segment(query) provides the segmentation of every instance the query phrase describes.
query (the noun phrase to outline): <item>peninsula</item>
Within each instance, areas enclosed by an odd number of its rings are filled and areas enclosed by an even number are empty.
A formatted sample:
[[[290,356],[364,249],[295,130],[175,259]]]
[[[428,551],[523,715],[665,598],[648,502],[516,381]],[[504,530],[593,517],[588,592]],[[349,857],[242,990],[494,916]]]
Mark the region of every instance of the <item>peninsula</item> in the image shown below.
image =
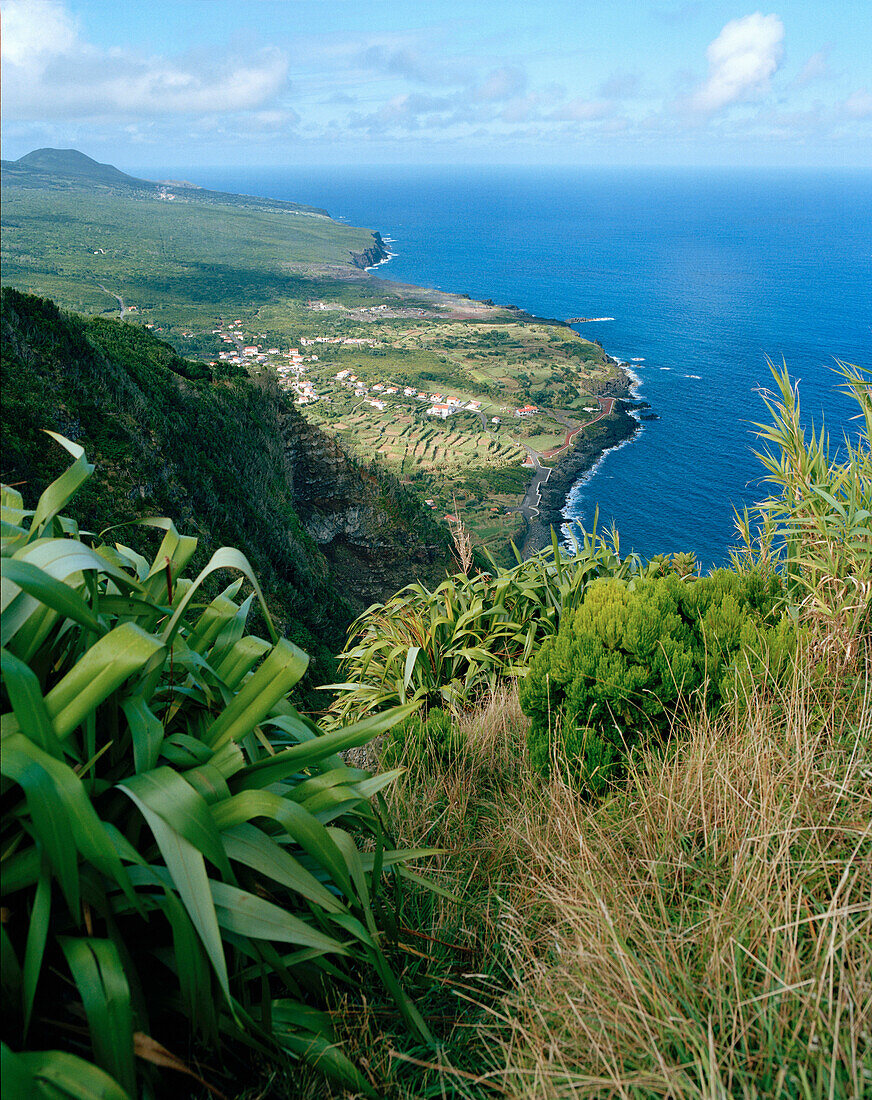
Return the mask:
[[[331,436],[360,463],[378,463],[419,495],[442,524],[457,515],[480,546],[508,561],[510,540],[531,550],[550,536],[573,480],[637,426],[621,404],[630,394],[630,379],[619,363],[563,322],[437,290],[396,283],[375,273],[390,255],[380,233],[336,223],[323,208],[216,191],[186,184],[141,180],[72,150],[42,149],[2,166],[3,284],[51,298],[63,307],[92,316],[115,316],[151,331],[187,360],[238,367],[284,388],[308,421]]]

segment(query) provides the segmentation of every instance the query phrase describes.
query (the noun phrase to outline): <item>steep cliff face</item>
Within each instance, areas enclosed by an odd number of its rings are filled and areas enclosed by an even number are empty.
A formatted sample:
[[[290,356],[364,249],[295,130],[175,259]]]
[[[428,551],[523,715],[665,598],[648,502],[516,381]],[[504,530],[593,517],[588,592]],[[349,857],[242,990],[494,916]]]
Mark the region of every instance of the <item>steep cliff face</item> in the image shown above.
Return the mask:
[[[395,478],[378,468],[361,466],[336,442],[296,414],[285,419],[284,436],[290,464],[294,471],[294,504],[304,526],[330,564],[332,573],[353,606],[359,610],[417,578],[429,584],[438,582],[452,565],[447,534]]]
[[[351,261],[355,266],[364,269],[374,266],[389,257],[389,253],[385,245],[379,232],[373,232],[374,243],[372,247],[359,252],[350,252]]]
[[[444,535],[423,507],[389,475],[359,466],[337,444],[307,422],[270,378],[250,379],[242,368],[209,368],[182,358],[139,326],[66,314],[49,301],[4,289],[2,303],[2,364],[3,368],[2,479],[21,483],[25,498],[32,501],[65,466],[67,458],[40,430],[48,427],[84,445],[97,473],[77,500],[72,514],[91,531],[153,515],[169,515],[181,530],[198,536],[202,561],[221,544],[239,546],[253,564],[281,626],[316,658],[316,676],[330,677],[330,658],[342,645],[351,614],[421,575],[433,580],[450,561]],[[147,554],[154,550],[147,529],[131,526],[117,536]]]

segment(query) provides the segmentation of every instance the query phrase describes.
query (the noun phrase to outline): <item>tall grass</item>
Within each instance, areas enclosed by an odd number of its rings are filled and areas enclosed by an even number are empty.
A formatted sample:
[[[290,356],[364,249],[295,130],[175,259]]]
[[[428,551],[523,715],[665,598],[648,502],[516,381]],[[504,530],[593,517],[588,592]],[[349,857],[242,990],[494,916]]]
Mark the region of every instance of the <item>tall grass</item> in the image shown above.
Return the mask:
[[[404,761],[410,771],[387,795],[399,843],[436,845],[445,853],[431,858],[427,875],[447,891],[407,896],[401,918],[412,954],[407,976],[422,992],[425,1015],[442,1034],[442,1056],[406,1058],[373,1007],[339,1019],[340,1034],[364,1027],[368,1051],[380,1050],[384,1095],[543,1098],[671,1098],[677,1100],[860,1098],[872,1093],[872,685],[866,675],[824,690],[801,660],[786,688],[757,684],[742,707],[683,725],[668,754],[641,753],[625,783],[603,801],[584,799],[555,766],[548,781],[534,776],[526,759],[526,722],[511,686],[492,694],[478,711],[460,718],[457,755],[417,753]]]
[[[512,989],[490,1029],[501,1056],[494,1058],[493,1079],[509,1097],[667,1097],[683,1100],[728,1097],[859,1097],[872,1094],[872,762],[868,695],[824,702],[801,671],[788,692],[774,700],[758,689],[745,710],[712,723],[701,717],[668,758],[643,758],[623,792],[602,806],[584,805],[558,780],[513,813],[514,828],[526,850],[535,912],[516,899],[505,946],[512,967]],[[869,693],[868,680],[856,692]]]

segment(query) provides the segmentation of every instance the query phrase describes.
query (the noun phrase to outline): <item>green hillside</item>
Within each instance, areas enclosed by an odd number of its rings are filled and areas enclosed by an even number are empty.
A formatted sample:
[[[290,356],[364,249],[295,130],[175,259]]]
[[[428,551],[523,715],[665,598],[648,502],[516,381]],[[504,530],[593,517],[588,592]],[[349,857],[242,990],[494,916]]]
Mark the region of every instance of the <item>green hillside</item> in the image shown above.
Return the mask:
[[[200,311],[214,317],[216,305],[299,297],[300,272],[329,267],[352,273],[378,245],[370,231],[335,223],[324,211],[301,205],[141,181],[74,151],[38,150],[15,162],[2,162],[2,282],[57,300],[62,306],[96,314],[110,310],[116,295],[144,310],[159,306],[190,322]]]
[[[336,444],[308,424],[269,378],[253,379],[240,367],[209,368],[183,359],[144,329],[115,321],[83,318],[60,311],[52,302],[4,289],[2,299],[2,480],[22,484],[35,496],[66,466],[66,457],[40,430],[50,428],[85,446],[99,472],[77,498],[74,518],[91,530],[162,514],[199,539],[203,560],[220,545],[237,545],[247,554],[263,583],[271,607],[283,630],[315,656],[314,674],[323,679],[332,667],[332,654],[340,650],[351,613],[416,576],[437,577],[448,560],[443,532],[391,475],[357,465]],[[147,553],[154,536],[145,528],[127,527],[117,538]]]

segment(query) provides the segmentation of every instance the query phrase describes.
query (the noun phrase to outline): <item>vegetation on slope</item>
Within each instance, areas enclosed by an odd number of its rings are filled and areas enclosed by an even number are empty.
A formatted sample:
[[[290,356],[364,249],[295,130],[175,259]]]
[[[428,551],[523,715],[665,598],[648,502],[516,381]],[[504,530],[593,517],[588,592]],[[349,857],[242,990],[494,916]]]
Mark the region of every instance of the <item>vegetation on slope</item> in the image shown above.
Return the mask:
[[[243,368],[190,363],[139,327],[62,313],[51,303],[4,288],[2,301],[3,475],[8,482],[24,482],[28,494],[41,492],[59,472],[62,460],[46,446],[42,428],[54,429],[86,446],[98,470],[73,503],[74,517],[92,531],[154,515],[168,515],[199,538],[202,560],[222,544],[240,546],[258,573],[277,622],[315,658],[316,679],[331,678],[332,656],[341,647],[353,600],[357,607],[397,586],[393,574],[382,579],[382,588],[370,589],[360,567],[356,585],[343,576],[342,591],[300,516],[331,507],[330,485],[342,479],[344,496],[336,507],[370,502],[374,518],[391,515],[376,534],[386,560],[400,558],[429,578],[447,558],[443,535],[422,507],[388,475],[361,469],[334,444],[309,427],[269,377],[251,379]],[[151,544],[146,528],[126,528],[122,538],[146,554]],[[311,485],[318,480],[329,483],[321,498],[311,499]],[[344,552],[361,563],[360,551],[346,547]]]
[[[802,431],[795,390],[784,373],[770,402],[776,423],[761,429],[770,447],[766,461],[778,490],[739,526],[751,537],[736,558],[736,586],[768,570],[777,574],[782,623],[802,628],[796,653],[786,670],[781,659],[752,661],[725,706],[709,711],[695,692],[664,700],[668,726],[640,739],[621,776],[592,791],[556,740],[547,777],[537,772],[529,752],[528,717],[520,711],[516,690],[503,681],[473,710],[450,716],[441,706],[392,730],[369,758],[408,769],[388,797],[398,843],[431,843],[445,850],[430,861],[429,873],[446,892],[408,895],[400,914],[410,961],[405,976],[445,1043],[439,1059],[408,1048],[377,996],[337,1005],[338,1028],[351,1050],[367,1051],[370,1072],[387,1095],[537,1098],[544,1100],[745,1097],[760,1100],[852,1100],[872,1093],[872,796],[872,645],[869,596],[872,577],[872,461],[869,446],[869,374],[846,367],[848,384],[861,409],[860,430],[835,459]],[[649,585],[699,585],[701,580],[635,576],[622,582],[640,593]],[[637,721],[614,708],[614,721],[637,730]],[[611,583],[598,579],[581,598]]]
[[[153,328],[183,356],[213,360],[229,353],[227,326],[231,318],[241,323],[233,330],[240,343],[277,349],[271,367],[287,366],[283,353],[307,340],[318,342],[306,355],[305,380],[315,385],[319,400],[306,406],[306,418],[338,436],[362,463],[378,462],[432,501],[439,518],[460,509],[475,538],[503,562],[510,561],[508,544],[525,522],[516,510],[525,485],[491,485],[490,473],[515,469],[525,456],[524,443],[544,453],[563,446],[568,429],[581,427],[596,415],[598,396],[626,394],[627,378],[600,348],[566,326],[460,296],[386,282],[359,269],[385,256],[379,235],[335,223],[321,211],[291,203],[139,181],[72,150],[38,150],[16,162],[3,162],[3,284],[51,297],[64,307],[90,314],[117,315]],[[355,374],[362,386],[397,388],[382,410],[334,378],[341,368]],[[433,392],[480,404],[443,422],[427,414]],[[606,444],[602,422],[584,429],[585,455],[599,453]],[[532,403],[541,407],[527,419],[515,419],[515,409]]]

